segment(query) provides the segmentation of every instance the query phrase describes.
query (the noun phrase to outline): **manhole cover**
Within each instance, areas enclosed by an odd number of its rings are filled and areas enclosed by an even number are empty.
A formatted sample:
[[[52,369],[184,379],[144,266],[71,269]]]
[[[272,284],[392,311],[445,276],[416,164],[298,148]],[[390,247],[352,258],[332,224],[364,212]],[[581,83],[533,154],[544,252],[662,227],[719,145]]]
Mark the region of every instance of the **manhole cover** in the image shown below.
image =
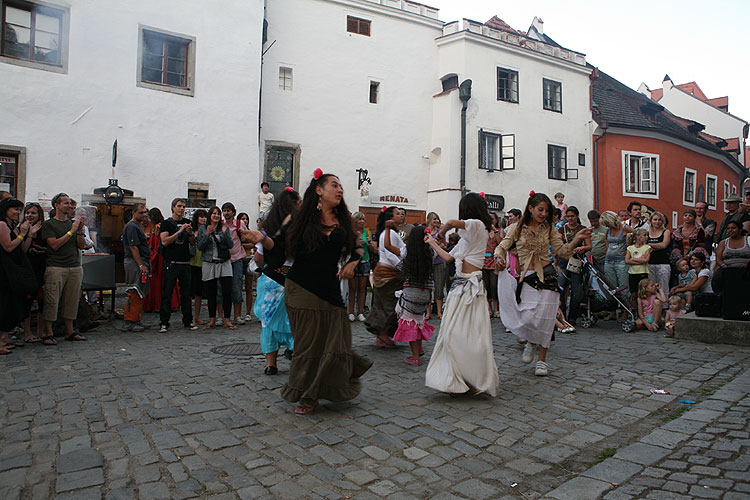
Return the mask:
[[[210,350],[214,353],[223,355],[238,356],[250,356],[263,354],[259,343],[235,343],[216,347]]]

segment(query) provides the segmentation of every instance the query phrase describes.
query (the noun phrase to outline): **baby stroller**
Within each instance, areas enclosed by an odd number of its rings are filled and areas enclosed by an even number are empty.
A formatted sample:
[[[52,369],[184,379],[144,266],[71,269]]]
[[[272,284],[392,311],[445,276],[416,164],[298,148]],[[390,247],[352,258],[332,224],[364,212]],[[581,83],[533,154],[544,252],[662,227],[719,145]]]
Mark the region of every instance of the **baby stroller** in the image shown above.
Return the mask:
[[[598,318],[596,314],[601,311],[612,311],[620,307],[626,311],[628,317],[622,324],[623,331],[628,333],[634,330],[636,322],[635,316],[629,305],[623,302],[618,295],[628,287],[617,289],[610,285],[602,272],[593,261],[589,254],[584,260],[582,271],[582,280],[586,302],[586,311],[581,317],[581,325],[585,328],[589,328],[597,323]]]

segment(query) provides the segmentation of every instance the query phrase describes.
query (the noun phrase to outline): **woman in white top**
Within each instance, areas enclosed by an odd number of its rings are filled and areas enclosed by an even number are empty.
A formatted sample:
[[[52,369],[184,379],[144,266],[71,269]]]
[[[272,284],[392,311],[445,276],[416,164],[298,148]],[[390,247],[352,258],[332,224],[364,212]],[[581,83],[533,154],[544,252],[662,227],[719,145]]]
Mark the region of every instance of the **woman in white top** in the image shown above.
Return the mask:
[[[470,393],[475,394],[485,393],[496,397],[499,378],[494,358],[489,317],[487,313],[486,291],[483,284],[482,272],[485,250],[492,225],[485,199],[476,193],[468,193],[459,202],[459,220],[449,220],[438,233],[438,239],[444,239],[447,231],[456,227],[461,239],[449,254],[427,235],[424,240],[446,261],[456,260],[456,277],[446,299],[439,335],[426,372],[426,386],[452,394]]]
[[[396,300],[395,292],[401,290],[403,283],[401,272],[401,262],[405,255],[405,244],[396,231],[392,229],[404,223],[405,211],[393,207],[384,207],[383,211],[379,214],[376,233],[378,244],[379,261],[373,271],[373,291],[372,306],[365,322],[366,329],[377,337],[374,344],[377,348],[392,348],[396,346],[391,339],[398,326],[398,319],[395,312]]]

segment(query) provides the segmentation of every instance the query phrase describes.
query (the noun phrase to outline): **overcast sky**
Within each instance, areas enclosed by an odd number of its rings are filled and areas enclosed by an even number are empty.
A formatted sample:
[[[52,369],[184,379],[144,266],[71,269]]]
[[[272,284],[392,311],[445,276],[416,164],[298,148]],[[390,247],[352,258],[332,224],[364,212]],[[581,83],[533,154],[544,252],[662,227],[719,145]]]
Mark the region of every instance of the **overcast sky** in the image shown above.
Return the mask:
[[[660,88],[664,75],[668,73],[675,84],[696,81],[709,99],[729,95],[729,112],[750,122],[750,60],[748,49],[750,42],[750,0],[715,0],[711,2],[691,0],[669,0],[655,1],[629,0],[622,2],[587,2],[579,0],[540,0],[515,2],[496,0],[419,0],[423,3],[439,8],[441,21],[451,21],[463,18],[484,22],[496,15],[517,30],[527,30],[536,15],[544,21],[544,32],[562,46],[585,54],[588,62],[634,89],[643,81],[652,89]]]

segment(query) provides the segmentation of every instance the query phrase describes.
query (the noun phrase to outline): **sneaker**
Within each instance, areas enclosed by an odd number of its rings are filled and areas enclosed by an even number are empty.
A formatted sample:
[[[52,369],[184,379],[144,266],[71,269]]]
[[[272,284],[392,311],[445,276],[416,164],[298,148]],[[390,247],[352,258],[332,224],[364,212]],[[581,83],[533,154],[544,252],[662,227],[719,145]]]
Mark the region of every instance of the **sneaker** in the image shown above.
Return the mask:
[[[360,314],[357,316],[357,320],[361,322],[362,322],[366,321],[366,316],[365,318],[364,314]]]
[[[356,320],[356,318],[354,314],[349,314],[348,317],[348,319],[352,322]]]
[[[159,329],[159,333],[167,333],[168,329],[168,326],[164,324],[161,324]]]
[[[251,314],[247,314],[244,318],[245,322],[251,322],[253,320],[253,316]]]
[[[215,325],[218,326],[223,326],[223,318],[220,318],[220,317],[216,319]]]
[[[199,329],[199,326],[194,323],[190,323],[192,324],[184,325],[185,329],[192,331],[195,331]]]
[[[527,364],[531,363],[533,359],[535,349],[536,345],[529,342],[526,343],[522,356],[522,361]]]
[[[239,325],[244,325],[246,322],[244,318],[242,317],[238,317],[234,319],[234,324]]]
[[[133,332],[141,332],[145,330],[146,328],[142,323],[138,322],[126,322],[125,326],[121,329],[124,331]]]
[[[542,361],[537,361],[535,372],[536,377],[537,376],[547,376],[548,374],[548,365],[546,362]]]

